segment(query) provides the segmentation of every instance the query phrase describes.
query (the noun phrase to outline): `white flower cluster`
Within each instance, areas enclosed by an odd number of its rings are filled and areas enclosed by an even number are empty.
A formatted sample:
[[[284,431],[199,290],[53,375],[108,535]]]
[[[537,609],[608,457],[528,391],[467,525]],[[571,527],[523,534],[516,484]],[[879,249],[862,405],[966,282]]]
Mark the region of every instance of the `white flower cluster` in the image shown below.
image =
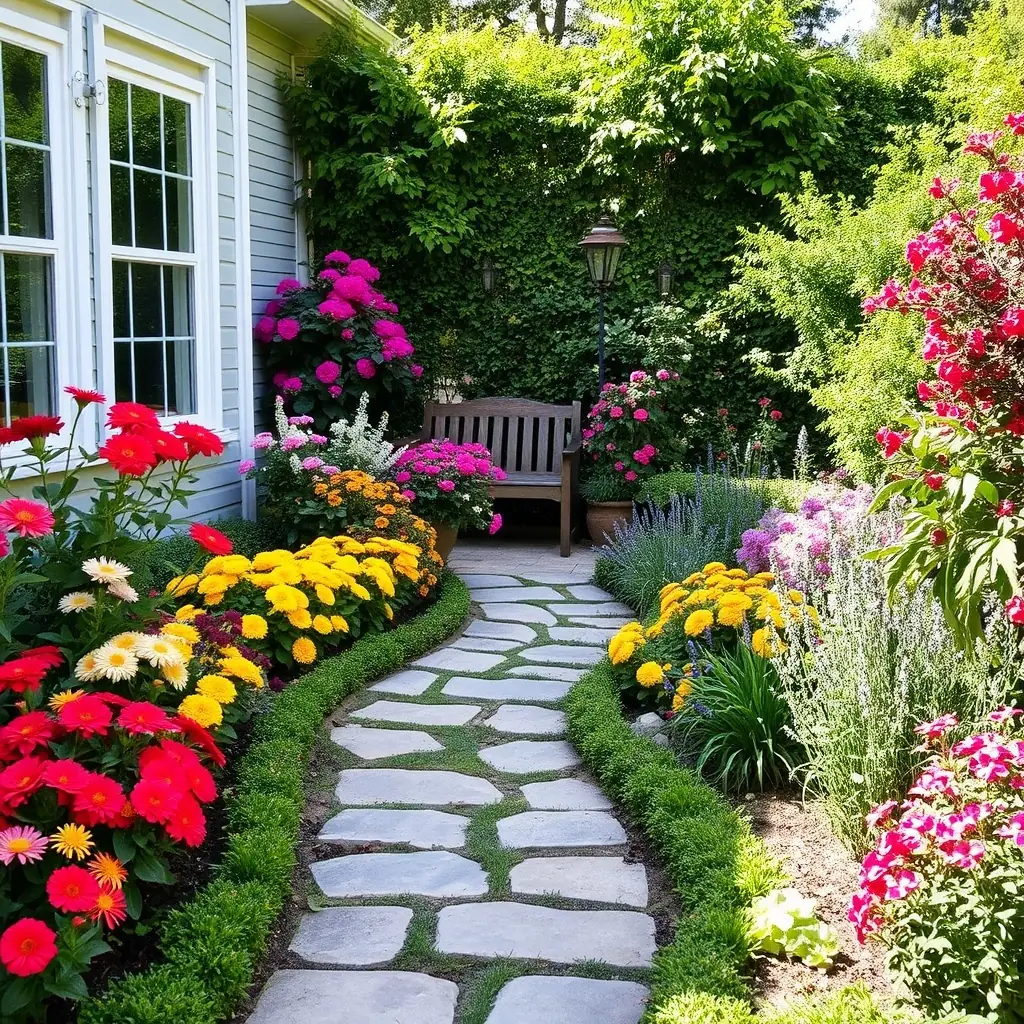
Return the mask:
[[[384,412],[377,426],[371,425],[367,412],[369,397],[368,392],[363,392],[354,419],[350,422],[343,418],[333,423],[330,428],[331,440],[328,450],[328,461],[344,468],[359,469],[379,479],[386,478],[406,447],[397,449],[384,437],[388,423],[388,413]]]

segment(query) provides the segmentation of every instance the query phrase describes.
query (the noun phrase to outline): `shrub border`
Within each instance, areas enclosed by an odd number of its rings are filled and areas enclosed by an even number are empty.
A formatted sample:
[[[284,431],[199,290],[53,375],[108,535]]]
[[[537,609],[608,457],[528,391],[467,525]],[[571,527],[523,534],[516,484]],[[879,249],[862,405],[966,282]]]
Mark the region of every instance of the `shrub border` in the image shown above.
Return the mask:
[[[252,744],[239,761],[235,787],[224,794],[228,819],[226,847],[211,882],[189,902],[171,912],[159,927],[160,948],[166,961],[112,982],[105,993],[80,1004],[79,1024],[212,1024],[229,1016],[248,991],[272,927],[290,893],[304,799],[304,779],[309,756],[323,720],[352,692],[439,644],[461,625],[470,609],[467,585],[446,569],[434,604],[415,618],[388,631],[362,637],[350,649],[321,663],[277,695],[267,713],[254,722]]]

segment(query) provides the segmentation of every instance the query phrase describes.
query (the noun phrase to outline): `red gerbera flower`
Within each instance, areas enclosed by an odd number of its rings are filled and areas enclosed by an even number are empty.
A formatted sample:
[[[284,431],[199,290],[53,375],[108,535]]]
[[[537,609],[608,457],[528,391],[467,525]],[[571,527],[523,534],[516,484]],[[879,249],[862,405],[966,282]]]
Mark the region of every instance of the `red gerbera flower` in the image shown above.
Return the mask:
[[[162,709],[148,701],[138,701],[127,704],[118,716],[117,724],[130,733],[141,734],[152,734],[170,729],[176,730],[176,726]]]
[[[45,437],[57,434],[63,429],[64,423],[58,416],[40,415],[35,415],[12,420],[10,427],[14,440],[28,440]]]
[[[72,811],[78,823],[93,826],[99,824],[112,823],[120,813],[125,801],[124,791],[116,781],[106,776],[90,772],[84,784],[75,795],[72,807]]]
[[[156,823],[167,822],[182,800],[182,792],[163,780],[143,778],[133,787],[130,797],[133,808],[145,820]]]
[[[0,529],[17,532],[20,537],[42,537],[52,533],[54,525],[54,517],[48,506],[39,502],[18,498],[10,498],[0,503]]]
[[[94,696],[107,704],[121,707],[125,707],[132,702],[124,696],[107,691],[96,691],[90,696]]]
[[[223,556],[231,554],[233,547],[232,543],[228,537],[220,531],[208,525],[200,523],[192,523],[189,529],[190,537],[206,550],[215,555]]]
[[[24,657],[30,657],[41,660],[46,664],[47,668],[56,667],[64,663],[64,657],[59,648],[53,645],[43,645],[38,647],[27,649],[21,652],[19,656]]]
[[[205,804],[212,801],[217,797],[216,783],[212,775],[203,765],[195,751],[178,741],[163,738],[158,747],[150,747],[143,751],[139,759],[140,772],[144,776],[150,776],[150,766],[161,760],[171,761],[179,768],[197,800]]]
[[[126,919],[127,914],[125,897],[122,891],[105,887],[101,887],[96,903],[90,912],[90,919],[96,922],[102,921],[108,929],[114,929]]]
[[[207,729],[191,719],[179,715],[175,720],[184,734],[202,748],[219,767],[224,767],[226,763],[226,758],[217,745],[213,737]]]
[[[20,759],[9,766],[0,773],[0,801],[11,809],[25,803],[33,793],[43,785],[43,774],[48,762],[45,758],[32,756]]]
[[[220,438],[212,431],[200,425],[187,422],[179,422],[174,427],[174,433],[183,439],[191,455],[218,456],[224,452],[224,445]]]
[[[184,461],[189,458],[190,453],[187,445],[184,440],[176,435],[163,430],[152,430],[143,434],[153,447],[159,459],[163,461]]]
[[[13,442],[17,440],[17,438],[12,430],[6,426],[0,426],[0,445],[5,445]]]
[[[64,388],[64,392],[72,396],[80,408],[84,408],[91,404],[102,404],[106,402],[106,397],[100,392],[68,385]]]
[[[116,828],[125,829],[130,828],[135,824],[137,817],[136,812],[130,800],[125,798],[116,816],[110,820],[109,824],[111,828]]]
[[[56,934],[43,921],[33,918],[24,918],[9,926],[0,937],[0,960],[9,973],[19,977],[27,977],[42,972],[57,955]]]
[[[157,465],[157,455],[151,443],[142,434],[123,433],[112,437],[99,449],[98,454],[108,462],[120,475],[140,477]]]
[[[165,825],[165,829],[170,837],[191,847],[200,846],[206,837],[206,821],[205,816],[198,802],[189,794],[185,794],[181,799],[175,811]]]
[[[125,401],[116,403],[109,408],[107,418],[107,425],[112,428],[119,429],[125,432],[150,429],[159,429],[159,420],[155,412],[147,406],[138,403]]]
[[[85,737],[96,735],[105,735],[113,719],[113,715],[106,703],[94,694],[84,694],[75,700],[61,706],[57,713],[60,723],[66,728],[80,733]]]
[[[68,912],[90,911],[95,905],[100,891],[99,884],[86,869],[72,864],[55,870],[50,876],[46,884],[47,896],[52,906],[59,911]]]
[[[0,690],[8,689],[16,693],[22,693],[28,690],[37,690],[50,668],[43,659],[19,656],[0,666]]]
[[[170,758],[161,753],[156,757],[148,758],[144,765],[140,759],[140,772],[143,779],[165,782],[172,790],[183,793],[188,787],[187,775],[182,767]]]
[[[72,759],[61,759],[48,763],[44,773],[44,781],[47,786],[65,793],[76,794],[80,793],[92,779],[92,774],[79,763]]]
[[[7,757],[16,752],[22,755],[30,754],[36,747],[45,745],[58,734],[56,724],[45,712],[35,711],[18,716],[0,729],[0,749]]]

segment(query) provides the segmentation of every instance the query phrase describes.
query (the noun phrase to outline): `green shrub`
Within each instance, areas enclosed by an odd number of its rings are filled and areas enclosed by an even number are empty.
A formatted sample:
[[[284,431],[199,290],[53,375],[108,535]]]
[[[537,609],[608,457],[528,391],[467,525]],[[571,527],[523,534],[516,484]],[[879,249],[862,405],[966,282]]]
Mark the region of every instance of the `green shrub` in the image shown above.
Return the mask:
[[[163,964],[141,974],[129,975],[112,983],[103,999],[87,999],[79,1005],[78,1024],[210,1024],[218,1019],[217,1010],[209,992],[196,975],[182,970],[176,964]]]
[[[651,476],[639,490],[637,501],[649,501],[662,508],[667,507],[673,494],[693,499],[696,494],[698,473],[683,471],[671,471]],[[811,485],[802,481],[774,478],[764,480],[752,479],[741,481],[733,478],[735,483],[748,487],[760,496],[766,507],[777,507],[789,511],[796,511]],[[712,477],[704,473],[705,501],[709,503],[709,515],[724,519],[725,498],[727,494],[716,493]]]

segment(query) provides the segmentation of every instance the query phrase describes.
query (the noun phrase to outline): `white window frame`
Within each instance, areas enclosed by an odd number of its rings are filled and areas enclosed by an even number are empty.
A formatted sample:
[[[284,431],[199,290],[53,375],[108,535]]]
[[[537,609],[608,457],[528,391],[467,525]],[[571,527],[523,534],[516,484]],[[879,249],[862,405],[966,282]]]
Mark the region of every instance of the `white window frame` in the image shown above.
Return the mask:
[[[70,435],[69,414],[75,405],[61,390],[67,384],[92,385],[92,336],[79,304],[82,288],[76,286],[75,267],[82,268],[83,242],[75,217],[75,207],[86,199],[73,170],[84,165],[69,83],[74,76],[76,47],[80,49],[80,34],[74,31],[74,19],[69,19],[69,29],[4,8],[0,28],[0,41],[43,53],[47,59],[47,96],[50,160],[50,204],[52,239],[0,235],[0,250],[11,253],[49,256],[53,262],[51,308],[54,343],[53,349],[52,414],[63,416],[66,425],[60,440],[67,441]],[[4,464],[17,468],[35,463],[24,444],[5,453]]]
[[[133,28],[100,16],[92,41],[96,73],[105,86],[110,76],[187,102],[191,108],[192,178],[193,253],[176,253],[119,245],[112,243],[111,217],[109,105],[105,102],[94,107],[92,162],[93,166],[95,255],[99,376],[104,392],[112,399],[115,394],[112,261],[118,259],[193,267],[195,355],[194,371],[196,408],[191,414],[160,418],[167,426],[185,419],[200,422],[214,430],[223,430],[218,241],[218,206],[215,63],[189,51],[176,49],[163,41],[157,41]],[[117,47],[114,31],[166,55],[166,64]],[[182,69],[194,66],[195,74]]]

